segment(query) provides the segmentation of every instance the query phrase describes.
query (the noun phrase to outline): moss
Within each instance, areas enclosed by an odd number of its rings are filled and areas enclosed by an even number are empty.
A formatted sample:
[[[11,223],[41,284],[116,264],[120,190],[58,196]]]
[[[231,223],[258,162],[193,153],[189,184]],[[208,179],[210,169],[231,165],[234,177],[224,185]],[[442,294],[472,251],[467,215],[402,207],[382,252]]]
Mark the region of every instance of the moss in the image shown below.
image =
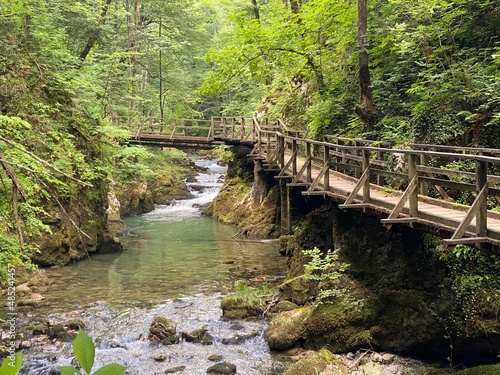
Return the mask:
[[[488,365],[480,366],[461,371],[457,372],[456,375],[496,375],[500,373],[500,364],[495,364],[497,365]]]
[[[280,313],[273,317],[268,327],[266,328],[265,333],[266,338],[271,349],[280,350],[285,350],[292,347],[302,339],[303,339],[306,332],[306,321],[312,310],[310,306]]]
[[[285,371],[283,375],[293,375],[316,374],[321,373],[328,365],[334,362],[338,365],[341,365],[335,360],[335,356],[328,350],[323,348],[317,353],[313,355],[306,358],[300,360],[294,364]],[[341,369],[337,369],[339,374],[343,373]]]
[[[234,293],[223,298],[221,302],[221,307],[224,317],[231,319],[235,319],[244,318],[250,316],[258,316],[263,309],[267,300],[271,296],[272,291],[264,286],[257,288],[251,287],[243,283],[238,283],[235,293]]]
[[[316,295],[317,289],[317,281],[311,279],[306,275],[301,275],[284,282],[279,287],[283,299],[290,301],[299,305],[303,305],[310,300],[312,296]]]

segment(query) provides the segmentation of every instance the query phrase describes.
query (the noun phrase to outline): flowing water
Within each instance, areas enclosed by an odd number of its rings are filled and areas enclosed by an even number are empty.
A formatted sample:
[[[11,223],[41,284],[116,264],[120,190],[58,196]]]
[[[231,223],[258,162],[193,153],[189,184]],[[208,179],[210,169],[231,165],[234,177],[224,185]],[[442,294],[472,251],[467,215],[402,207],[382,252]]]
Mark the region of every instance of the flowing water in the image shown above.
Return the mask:
[[[129,369],[126,374],[164,374],[167,370],[177,366],[185,367],[179,374],[206,374],[207,368],[214,364],[207,358],[214,353],[236,365],[240,374],[270,374],[279,372],[281,365],[273,359],[262,335],[264,324],[263,320],[243,321],[236,332],[232,322],[221,320],[220,299],[240,280],[276,280],[286,273],[285,260],[279,256],[276,246],[268,243],[234,241],[232,237],[237,230],[201,215],[199,207],[213,200],[222,183],[220,178],[226,171],[213,161],[198,160],[196,164],[209,168],[190,184],[193,198],[158,207],[153,212],[126,220],[128,230],[123,253],[95,255],[90,261],[84,261],[59,269],[47,269],[46,274],[53,282],[45,293],[41,306],[23,317],[24,324],[49,320],[53,324],[79,318],[86,324],[85,329],[95,341],[97,347],[96,366],[114,362],[125,364]],[[188,332],[204,327],[214,338],[214,344],[206,346],[185,342],[169,346],[156,345],[147,340],[149,325],[156,314],[176,321],[178,332]],[[33,346],[25,352],[27,363],[21,373],[34,375],[49,374],[54,365],[69,365],[72,359],[71,345],[55,341]]]

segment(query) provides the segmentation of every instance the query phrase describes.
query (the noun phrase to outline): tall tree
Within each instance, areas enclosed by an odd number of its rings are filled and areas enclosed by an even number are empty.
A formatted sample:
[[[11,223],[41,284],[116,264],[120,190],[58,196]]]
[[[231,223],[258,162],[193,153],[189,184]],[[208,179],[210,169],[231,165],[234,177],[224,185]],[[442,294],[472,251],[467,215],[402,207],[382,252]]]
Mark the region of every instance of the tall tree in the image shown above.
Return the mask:
[[[367,0],[358,0],[358,46],[359,50],[358,54],[359,68],[359,87],[360,93],[359,102],[354,109],[356,113],[368,126],[367,130],[371,131],[378,118],[378,112],[374,103],[371,82],[368,53],[367,20]]]

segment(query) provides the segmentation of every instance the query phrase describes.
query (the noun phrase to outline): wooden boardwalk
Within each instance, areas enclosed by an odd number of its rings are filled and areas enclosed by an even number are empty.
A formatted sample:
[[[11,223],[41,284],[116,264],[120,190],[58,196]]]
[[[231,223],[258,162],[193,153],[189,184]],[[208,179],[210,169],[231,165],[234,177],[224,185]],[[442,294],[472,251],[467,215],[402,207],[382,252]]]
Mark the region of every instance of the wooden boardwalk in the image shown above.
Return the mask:
[[[301,188],[304,195],[320,195],[336,201],[341,209],[358,209],[381,217],[381,222],[389,228],[394,224],[405,225],[434,233],[442,237],[447,245],[467,244],[472,246],[500,249],[500,213],[487,209],[500,205],[500,150],[413,144],[398,149],[387,143],[327,136],[320,140],[306,139],[299,132],[290,130],[280,121],[271,125],[262,125],[256,118],[218,117],[210,120],[164,119],[115,119],[116,125],[127,126],[130,132],[130,142],[149,145],[201,147],[225,144],[242,144],[253,147],[250,156],[262,162],[265,168],[279,179],[285,179],[288,188]]]

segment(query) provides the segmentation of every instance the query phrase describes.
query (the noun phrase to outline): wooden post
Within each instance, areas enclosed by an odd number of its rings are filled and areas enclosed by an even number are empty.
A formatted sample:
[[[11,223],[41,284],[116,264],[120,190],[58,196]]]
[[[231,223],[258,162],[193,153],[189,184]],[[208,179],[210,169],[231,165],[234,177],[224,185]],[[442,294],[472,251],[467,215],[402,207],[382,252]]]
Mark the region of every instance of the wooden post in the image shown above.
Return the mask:
[[[279,146],[279,164],[281,169],[283,169],[285,166],[285,141],[284,136],[279,136],[278,140]]]
[[[368,150],[363,150],[363,155],[362,166],[363,172],[364,174],[366,170],[368,174],[368,175],[363,185],[363,203],[369,203],[370,201],[370,169],[370,151]]]
[[[287,225],[286,229],[287,233],[285,234],[291,234],[292,232],[291,213],[291,187],[287,186],[286,189],[287,190],[286,193],[287,197],[286,198],[287,204],[286,211],[287,221]]]
[[[355,149],[355,155],[357,156],[361,156],[361,153],[359,149],[357,148],[360,146],[360,142],[356,140],[354,141]],[[355,173],[355,178],[358,179],[360,178],[361,174],[360,168],[356,165],[354,173]],[[356,161],[355,163],[357,163]]]
[[[420,184],[420,194],[424,196],[427,196],[428,194],[428,182],[424,181],[423,180]],[[427,166],[429,162],[429,158],[427,154],[421,154],[420,157],[420,164],[423,166]]]
[[[385,180],[384,176],[381,175],[377,175],[377,185],[382,186],[386,185],[385,184]],[[378,151],[377,154],[377,160],[382,161],[383,161],[383,153],[382,151]],[[379,147],[383,147],[382,146],[379,142]]]
[[[410,217],[418,217],[418,186],[417,184],[417,188],[413,190],[409,197],[409,205]],[[412,181],[418,175],[417,166],[417,154],[408,154],[408,167],[409,181]],[[417,183],[418,184],[418,180]]]
[[[486,190],[486,195],[482,201],[479,207],[476,217],[476,233],[478,237],[486,237],[487,233],[487,197],[488,193]],[[476,162],[476,193],[478,194],[486,186],[487,182],[487,162],[478,160]]]
[[[307,166],[307,182],[310,183],[312,182],[312,177],[311,173],[312,171],[312,167],[311,162],[309,162]],[[306,145],[306,151],[307,157],[310,161],[311,154],[311,143],[307,142]]]
[[[330,160],[329,153],[329,146],[325,145],[324,148],[324,164],[327,165],[328,165],[328,167],[325,172],[324,177],[324,184],[323,182],[324,187],[323,190],[325,191],[329,191],[330,188],[329,173],[330,168],[329,167]]]
[[[293,159],[294,157],[292,164],[292,175],[294,178],[297,174],[297,157],[298,155],[297,142],[295,138],[292,141],[292,147]]]

